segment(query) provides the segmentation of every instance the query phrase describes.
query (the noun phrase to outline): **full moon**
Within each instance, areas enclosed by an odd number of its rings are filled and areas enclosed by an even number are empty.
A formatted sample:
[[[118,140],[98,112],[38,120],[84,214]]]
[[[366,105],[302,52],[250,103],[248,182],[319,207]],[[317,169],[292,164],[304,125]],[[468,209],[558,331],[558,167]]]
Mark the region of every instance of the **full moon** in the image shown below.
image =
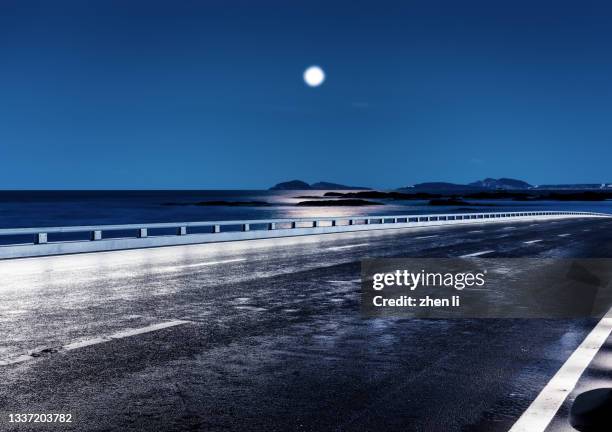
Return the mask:
[[[304,72],[303,77],[306,84],[311,87],[318,87],[324,82],[325,78],[325,74],[323,70],[318,66],[309,66]]]

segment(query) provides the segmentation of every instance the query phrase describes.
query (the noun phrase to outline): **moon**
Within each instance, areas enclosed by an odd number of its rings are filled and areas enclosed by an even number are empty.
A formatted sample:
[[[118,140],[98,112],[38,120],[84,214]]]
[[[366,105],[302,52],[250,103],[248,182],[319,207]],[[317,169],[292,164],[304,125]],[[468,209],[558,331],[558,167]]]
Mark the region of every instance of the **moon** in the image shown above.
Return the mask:
[[[317,66],[309,66],[304,72],[303,77],[306,84],[311,87],[318,87],[324,82],[325,78],[325,73],[321,67]]]

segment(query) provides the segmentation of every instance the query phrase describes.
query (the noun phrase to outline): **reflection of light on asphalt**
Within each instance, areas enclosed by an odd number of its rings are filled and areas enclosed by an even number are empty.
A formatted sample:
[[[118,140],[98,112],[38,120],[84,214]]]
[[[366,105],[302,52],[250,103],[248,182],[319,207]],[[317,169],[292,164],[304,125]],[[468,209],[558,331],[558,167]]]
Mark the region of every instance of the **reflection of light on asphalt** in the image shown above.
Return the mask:
[[[376,330],[384,330],[390,327],[392,323],[392,320],[381,318],[376,318],[368,321],[369,326],[373,329]]]
[[[500,265],[494,268],[490,268],[490,265],[488,269],[487,269],[489,273],[500,274],[504,275],[508,274],[512,274],[517,271],[516,270],[515,268]]]

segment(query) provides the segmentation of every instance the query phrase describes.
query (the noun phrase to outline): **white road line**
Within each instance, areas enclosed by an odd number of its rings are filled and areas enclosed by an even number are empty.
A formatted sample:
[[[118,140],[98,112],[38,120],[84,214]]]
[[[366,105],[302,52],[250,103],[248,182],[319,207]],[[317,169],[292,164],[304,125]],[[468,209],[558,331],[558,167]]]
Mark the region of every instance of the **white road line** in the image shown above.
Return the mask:
[[[191,264],[171,266],[159,268],[154,271],[157,273],[168,273],[183,270],[181,269],[203,267],[231,263],[237,262],[246,261],[246,258],[237,258],[235,259],[231,259],[215,261],[204,262]]]
[[[574,388],[580,377],[612,332],[612,307],[568,359],[512,427],[509,432],[543,432],[547,427],[567,397]]]
[[[563,233],[565,234],[561,234],[557,235],[560,237],[564,237],[572,235],[568,233]]]
[[[188,268],[205,266],[209,266],[228,263],[246,261],[246,258],[238,258],[234,259],[231,259],[216,261],[207,262],[191,264],[179,266],[176,267],[178,268]]]
[[[527,244],[532,244],[544,241],[540,239],[538,239],[536,240],[525,241],[522,243]]]
[[[85,340],[64,345],[58,348],[49,349],[50,352],[70,351],[85,347],[142,334],[176,326],[190,323],[190,321],[178,320],[165,322],[140,328],[124,330],[115,333],[108,336],[100,336]],[[5,360],[0,360],[0,366],[5,366],[32,360],[43,355],[45,350],[41,350],[39,351]]]
[[[495,252],[494,250],[484,250],[486,251],[481,251],[463,255],[462,254],[459,258],[475,257]]]
[[[415,237],[415,239],[426,239],[431,238],[438,237],[437,233],[436,235],[430,235]]]
[[[325,250],[333,251],[346,249],[358,247],[365,246],[369,245],[371,243],[363,243],[359,244],[347,245],[343,246],[331,247],[324,249]]]

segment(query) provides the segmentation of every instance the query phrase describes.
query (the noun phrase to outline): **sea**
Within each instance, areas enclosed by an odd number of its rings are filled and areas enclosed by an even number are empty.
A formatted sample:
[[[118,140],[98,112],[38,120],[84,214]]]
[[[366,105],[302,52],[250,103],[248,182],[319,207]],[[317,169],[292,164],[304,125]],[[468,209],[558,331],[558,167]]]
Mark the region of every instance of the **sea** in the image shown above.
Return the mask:
[[[375,200],[385,205],[352,207],[339,206],[325,207],[300,207],[295,204],[309,199],[303,196],[322,196],[326,191],[215,190],[162,190],[114,191],[96,190],[58,191],[45,190],[41,191],[0,191],[0,228],[69,226],[168,222],[219,221],[253,219],[331,217],[378,215],[402,215],[481,211],[556,210],[592,211],[612,214],[612,201],[584,202],[537,201],[525,202],[506,200],[470,200],[474,205],[468,208],[460,206],[429,206],[428,201],[408,200],[403,201]],[[201,201],[265,201],[269,206],[248,206],[244,207],[222,206],[203,206],[189,205]],[[167,205],[167,203],[178,203],[187,205]]]

